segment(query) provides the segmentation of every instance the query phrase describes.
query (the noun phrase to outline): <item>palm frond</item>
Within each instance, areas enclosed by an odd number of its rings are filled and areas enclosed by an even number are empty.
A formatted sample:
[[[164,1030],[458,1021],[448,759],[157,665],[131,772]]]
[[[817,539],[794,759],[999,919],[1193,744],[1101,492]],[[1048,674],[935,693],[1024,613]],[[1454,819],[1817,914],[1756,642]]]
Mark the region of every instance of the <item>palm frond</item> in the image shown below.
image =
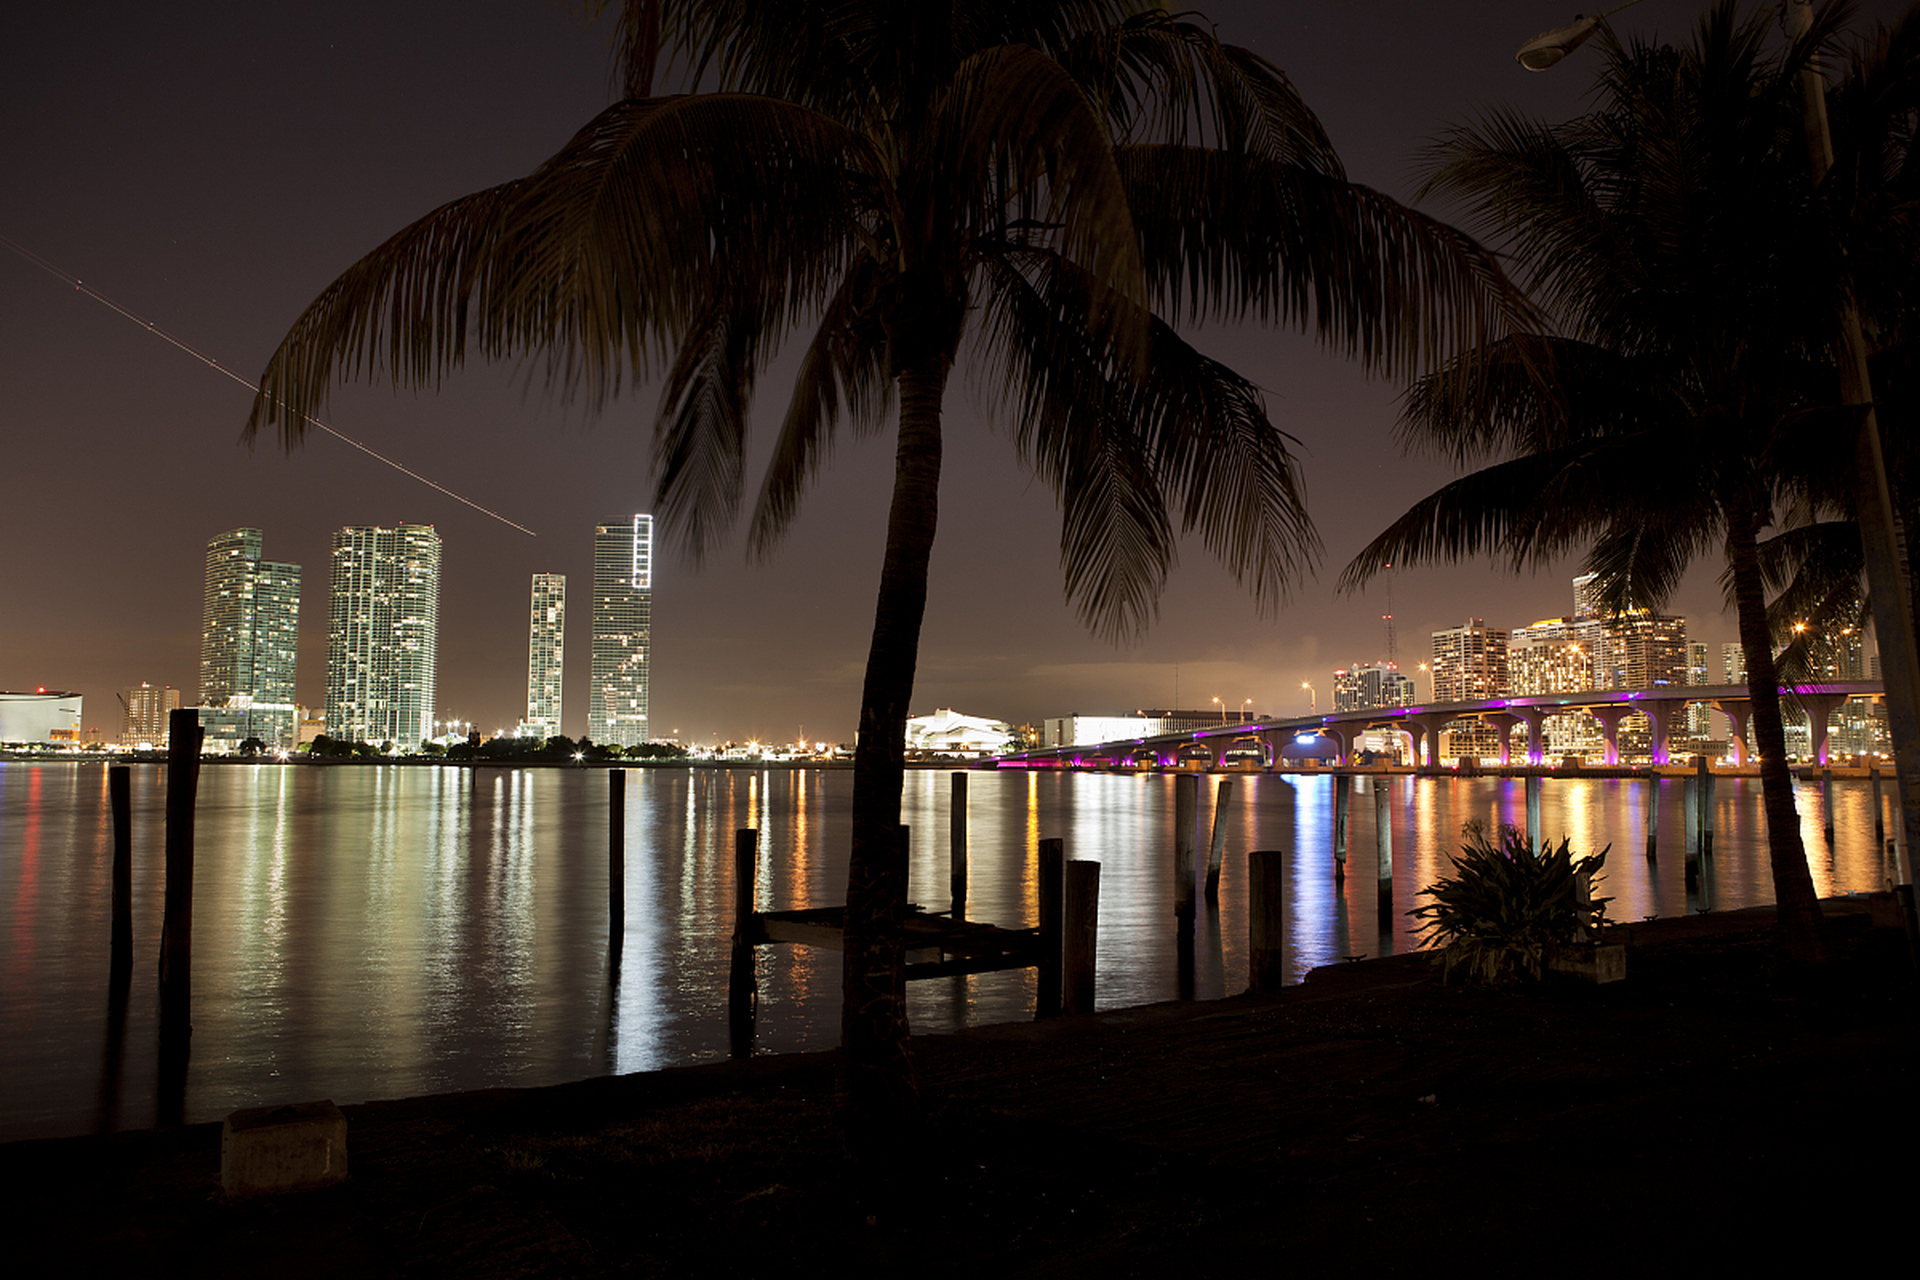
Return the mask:
[[[755,376],[765,356],[763,317],[750,301],[722,295],[688,329],[681,348],[665,377],[655,431],[654,466],[657,477],[655,505],[665,528],[696,564],[730,527],[741,497],[749,409]]]
[[[298,319],[270,361],[247,430],[278,423],[289,440],[298,440],[303,416],[323,404],[333,378],[385,370],[396,380],[427,386],[464,362],[470,341],[488,359],[529,352],[544,355],[550,386],[600,402],[677,345],[678,335],[704,313],[723,280],[758,294],[776,332],[817,301],[848,252],[875,159],[866,142],[823,116],[790,104],[738,95],[616,103],[531,176],[450,203],[405,229],[345,272]]]
[[[845,413],[858,439],[878,430],[893,404],[892,361],[885,328],[877,304],[881,270],[870,258],[857,259],[827,305],[798,370],[782,429],[767,468],[750,527],[750,554],[768,556],[796,514],[802,494],[830,458],[837,424]]]
[[[1419,372],[1453,355],[1511,333],[1539,330],[1539,319],[1508,280],[1495,256],[1461,232],[1364,187],[1299,166],[1201,148],[1166,145],[1126,145],[1115,151],[1138,224],[1152,305],[1162,314],[1238,321],[1249,317],[1302,330],[1330,349],[1387,376]]]

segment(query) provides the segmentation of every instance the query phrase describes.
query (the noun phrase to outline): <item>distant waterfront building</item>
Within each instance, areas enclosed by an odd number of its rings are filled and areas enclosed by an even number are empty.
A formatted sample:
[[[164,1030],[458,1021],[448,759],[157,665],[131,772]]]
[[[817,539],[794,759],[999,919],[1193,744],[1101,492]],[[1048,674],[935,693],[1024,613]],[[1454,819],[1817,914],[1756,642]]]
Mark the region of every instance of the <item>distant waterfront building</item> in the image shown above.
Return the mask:
[[[325,727],[329,738],[378,744],[387,740],[412,749],[432,734],[437,682],[438,587],[442,560],[442,541],[431,525],[401,525],[394,528],[351,526],[336,531],[332,542]]]
[[[1562,617],[1540,621],[1510,632],[1508,651],[1508,692],[1517,697],[1593,690],[1603,623],[1593,618]],[[1546,716],[1542,727],[1548,755],[1592,754],[1605,748],[1598,722],[1584,711]]]
[[[301,580],[301,566],[264,560],[262,534],[259,529],[241,528],[219,534],[207,543],[198,706],[209,752],[229,751],[250,736],[273,746],[290,748],[295,742],[295,684]]]
[[[653,516],[642,514],[601,521],[595,528],[589,715],[587,736],[595,743],[627,747],[648,742],[648,724]]]
[[[1336,712],[1411,705],[1414,701],[1413,682],[1398,670],[1397,664],[1390,662],[1355,664],[1350,668],[1334,670],[1333,708]]]
[[[1742,685],[1746,683],[1746,662],[1742,645],[1737,642],[1722,643],[1722,683],[1729,685]]]
[[[1482,619],[1469,618],[1463,626],[1432,632],[1432,700],[1437,703],[1480,700],[1505,696],[1508,692],[1508,630],[1487,627]],[[1477,719],[1463,719],[1442,726],[1443,742],[1439,758],[1490,758],[1499,755],[1498,731]]]
[[[526,716],[516,736],[549,738],[559,735],[563,705],[563,670],[566,579],[563,574],[533,574],[531,591],[529,648]]]
[[[1709,646],[1703,642],[1689,641],[1687,645],[1687,683],[1691,686],[1706,686],[1715,683],[1711,677]],[[1696,743],[1704,743],[1713,737],[1714,713],[1706,703],[1694,702],[1687,707],[1687,726],[1689,735]]]
[[[1597,620],[1607,612],[1600,606],[1597,597],[1598,575],[1593,573],[1576,576],[1572,581],[1574,612],[1573,617],[1575,621]]]
[[[1006,751],[1013,737],[1011,727],[1005,722],[960,714],[949,708],[940,708],[930,716],[913,717],[907,721],[905,745],[908,752],[925,752],[944,755],[986,755]]]
[[[171,712],[180,707],[180,691],[170,686],[156,686],[144,682],[122,690],[123,725],[119,740],[122,747],[134,748],[165,745],[168,739]]]
[[[79,693],[68,691],[50,691],[43,688],[32,691],[0,691],[0,743],[18,744],[33,743],[76,743],[80,742],[83,699]]]

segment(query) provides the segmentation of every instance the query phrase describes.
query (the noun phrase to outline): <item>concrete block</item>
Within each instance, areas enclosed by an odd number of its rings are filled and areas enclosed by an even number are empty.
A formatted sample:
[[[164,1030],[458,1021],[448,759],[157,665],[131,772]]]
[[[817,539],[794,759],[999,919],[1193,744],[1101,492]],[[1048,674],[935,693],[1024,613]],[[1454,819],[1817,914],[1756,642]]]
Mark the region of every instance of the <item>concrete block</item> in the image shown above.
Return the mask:
[[[1621,981],[1626,977],[1626,945],[1621,942],[1597,945],[1559,948],[1549,957],[1548,968],[1551,973],[1598,985]]]
[[[339,1183],[347,1177],[346,1121],[339,1109],[330,1101],[248,1109],[231,1113],[223,1124],[221,1171],[223,1190],[231,1198],[309,1190]]]

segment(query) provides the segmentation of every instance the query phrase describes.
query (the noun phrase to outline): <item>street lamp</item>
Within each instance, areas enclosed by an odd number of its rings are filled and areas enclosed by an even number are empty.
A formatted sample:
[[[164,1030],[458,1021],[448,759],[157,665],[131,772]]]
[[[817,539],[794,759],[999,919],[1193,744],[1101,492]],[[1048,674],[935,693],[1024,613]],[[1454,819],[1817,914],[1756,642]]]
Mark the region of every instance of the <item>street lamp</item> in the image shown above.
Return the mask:
[[[1227,724],[1225,708],[1220,697],[1215,696],[1211,699],[1216,705],[1220,707],[1220,722],[1223,728]]]
[[[1628,0],[1622,4],[1591,17],[1578,15],[1574,22],[1542,33],[1523,44],[1516,54],[1516,59],[1523,68],[1532,72],[1545,71],[1561,61],[1586,41],[1607,17],[1639,2],[1639,0]]]
[[[1243,701],[1243,714],[1242,723],[1250,723],[1251,717],[1250,709],[1252,700],[1249,698]]]
[[[1317,714],[1317,692],[1310,682],[1303,682],[1301,688],[1309,692],[1310,696],[1310,714]]]

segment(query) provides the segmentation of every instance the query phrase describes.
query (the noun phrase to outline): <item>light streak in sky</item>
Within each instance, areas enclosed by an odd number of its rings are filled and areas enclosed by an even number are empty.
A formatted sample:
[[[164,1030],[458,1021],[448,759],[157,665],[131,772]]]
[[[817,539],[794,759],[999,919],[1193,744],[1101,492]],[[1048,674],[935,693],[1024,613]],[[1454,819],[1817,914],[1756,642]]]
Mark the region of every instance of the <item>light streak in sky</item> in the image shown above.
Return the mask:
[[[264,394],[258,383],[229,368],[210,355],[128,308],[1,233],[0,241],[24,258],[120,315],[130,320],[223,375],[258,394]],[[350,437],[311,414],[302,414],[304,421],[328,435],[450,498],[530,536],[538,536],[533,530],[448,488]]]

